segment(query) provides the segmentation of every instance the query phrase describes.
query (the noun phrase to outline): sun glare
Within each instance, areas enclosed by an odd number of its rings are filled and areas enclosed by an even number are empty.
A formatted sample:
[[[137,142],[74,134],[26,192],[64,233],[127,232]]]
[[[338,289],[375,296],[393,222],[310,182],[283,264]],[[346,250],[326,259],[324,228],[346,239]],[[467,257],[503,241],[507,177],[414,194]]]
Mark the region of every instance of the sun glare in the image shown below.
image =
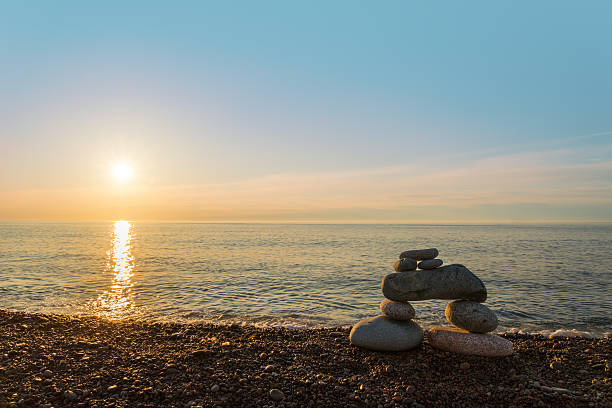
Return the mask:
[[[132,170],[126,163],[115,164],[112,170],[113,175],[116,180],[121,182],[126,181],[131,178],[132,174]]]

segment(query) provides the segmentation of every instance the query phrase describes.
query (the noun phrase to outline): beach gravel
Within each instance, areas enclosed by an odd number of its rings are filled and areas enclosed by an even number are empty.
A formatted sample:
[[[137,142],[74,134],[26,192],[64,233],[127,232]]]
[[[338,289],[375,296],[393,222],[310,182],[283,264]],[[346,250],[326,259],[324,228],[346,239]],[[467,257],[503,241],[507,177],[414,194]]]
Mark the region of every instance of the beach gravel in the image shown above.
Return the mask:
[[[610,364],[612,339],[572,338],[514,334],[501,335],[515,345],[513,356],[492,358],[451,353],[432,348],[427,339],[413,350],[399,352],[374,352],[350,345],[348,341],[349,328],[338,328],[301,330],[247,326],[201,324],[153,323],[134,321],[113,322],[97,318],[31,314],[0,310],[0,408],[121,407],[308,407],[513,407],[610,407],[612,403]],[[283,393],[284,399],[275,401],[269,392],[275,389]],[[275,365],[276,371],[264,372],[263,366]],[[558,369],[548,367],[553,360],[561,362]],[[77,399],[65,398],[65,391],[71,391]],[[219,387],[217,393],[210,390],[215,384]],[[107,389],[114,385],[118,387],[111,393]],[[231,347],[221,345],[230,341]]]

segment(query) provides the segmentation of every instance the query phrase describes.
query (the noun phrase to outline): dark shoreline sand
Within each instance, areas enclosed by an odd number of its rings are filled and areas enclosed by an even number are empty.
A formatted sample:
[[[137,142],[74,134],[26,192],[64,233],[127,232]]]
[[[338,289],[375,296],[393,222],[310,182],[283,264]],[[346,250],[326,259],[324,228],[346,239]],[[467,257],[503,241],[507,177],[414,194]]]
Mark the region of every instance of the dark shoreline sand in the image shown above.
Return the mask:
[[[91,407],[118,407],[255,406],[315,407],[506,406],[595,406],[612,407],[611,352],[612,339],[560,338],[551,339],[528,335],[504,335],[514,343],[515,356],[501,358],[487,358],[452,354],[432,349],[426,342],[415,350],[397,353],[370,352],[349,345],[347,329],[316,329],[304,330],[260,328],[237,326],[127,322],[111,322],[102,319],[25,313],[0,310],[0,407],[76,406]],[[269,392],[278,388],[285,395],[282,401],[273,401]]]

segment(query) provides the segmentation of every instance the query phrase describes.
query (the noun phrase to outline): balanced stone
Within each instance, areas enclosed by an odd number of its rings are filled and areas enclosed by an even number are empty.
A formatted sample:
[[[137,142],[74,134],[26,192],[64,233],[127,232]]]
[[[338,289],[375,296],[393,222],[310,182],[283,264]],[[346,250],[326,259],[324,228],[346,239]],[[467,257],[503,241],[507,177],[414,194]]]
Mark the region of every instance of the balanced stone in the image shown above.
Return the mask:
[[[428,340],[430,345],[436,348],[447,351],[463,354],[498,357],[511,355],[513,352],[513,346],[511,342],[503,338],[493,334],[489,334],[471,333],[461,329],[445,327],[433,327],[428,332]]]
[[[449,322],[458,327],[472,332],[481,333],[485,333],[493,331],[498,325],[498,320],[496,314],[486,306],[480,303],[466,300],[458,300],[448,304],[445,310],[445,316]]]
[[[424,260],[419,263],[418,264],[418,268],[425,270],[429,270],[434,269],[440,267],[443,263],[444,262],[440,259],[427,259],[429,260]]]
[[[395,320],[406,321],[411,319],[415,317],[416,313],[414,308],[409,303],[405,302],[396,302],[388,299],[384,299],[380,304],[380,309],[383,314],[388,317]]]
[[[432,248],[428,249],[413,250],[403,251],[399,256],[400,259],[405,258],[410,258],[416,260],[422,260],[433,259],[437,257],[439,253],[436,248]]]
[[[399,321],[391,319],[385,316],[377,316],[362,320],[353,326],[349,336],[350,341],[353,345],[376,351],[401,351],[410,349],[419,345],[423,339],[423,331],[419,325],[413,321]]]
[[[431,271],[421,270],[389,274],[384,277],[382,283],[382,292],[387,299],[401,302],[434,299],[463,299],[481,302],[486,300],[487,292],[483,282],[464,266],[457,264],[451,264]]]
[[[417,261],[411,258],[404,258],[395,262],[393,266],[395,271],[399,272],[415,270],[417,267]]]

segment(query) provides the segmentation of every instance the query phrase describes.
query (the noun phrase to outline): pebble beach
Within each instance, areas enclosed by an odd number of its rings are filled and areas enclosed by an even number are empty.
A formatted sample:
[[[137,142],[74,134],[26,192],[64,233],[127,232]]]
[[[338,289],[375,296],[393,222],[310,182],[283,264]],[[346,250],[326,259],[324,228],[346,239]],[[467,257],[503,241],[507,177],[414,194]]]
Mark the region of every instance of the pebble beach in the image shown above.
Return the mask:
[[[501,406],[612,407],[612,338],[548,338],[536,335],[500,334],[514,345],[514,355],[496,358],[456,354],[433,349],[426,338],[417,348],[402,352],[372,352],[350,345],[348,338],[349,328],[306,329],[260,328],[252,326],[114,321],[99,318],[29,313],[0,310],[0,407],[303,407],[422,407]]]

